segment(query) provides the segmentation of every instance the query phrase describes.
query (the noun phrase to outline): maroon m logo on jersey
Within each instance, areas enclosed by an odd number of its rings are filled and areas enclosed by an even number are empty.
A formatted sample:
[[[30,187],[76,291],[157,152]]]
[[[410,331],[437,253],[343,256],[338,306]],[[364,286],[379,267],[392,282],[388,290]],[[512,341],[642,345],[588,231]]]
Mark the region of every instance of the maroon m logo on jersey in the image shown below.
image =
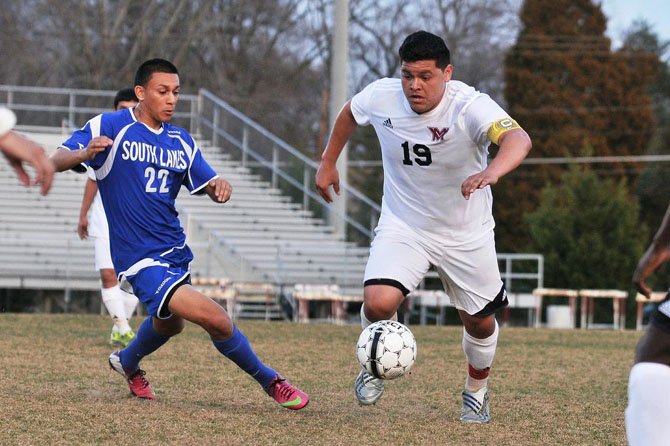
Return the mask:
[[[440,129],[435,127],[428,127],[432,134],[432,140],[433,142],[438,141],[443,141],[445,136],[450,128],[444,128]]]

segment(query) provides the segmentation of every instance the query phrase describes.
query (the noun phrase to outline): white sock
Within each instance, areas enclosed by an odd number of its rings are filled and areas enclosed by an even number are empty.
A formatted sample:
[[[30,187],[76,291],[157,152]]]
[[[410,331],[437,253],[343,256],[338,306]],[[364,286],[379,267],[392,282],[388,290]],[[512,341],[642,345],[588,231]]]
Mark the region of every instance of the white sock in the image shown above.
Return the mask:
[[[472,337],[464,328],[462,346],[468,362],[468,372],[466,375],[465,388],[469,391],[475,392],[488,385],[488,370],[492,365],[495,355],[499,330],[497,321],[495,321],[495,327],[492,335],[484,339],[479,339]],[[474,372],[481,377],[471,376],[471,372]],[[472,367],[475,371],[470,370]]]
[[[362,328],[364,329],[373,323],[374,322],[369,321],[365,315],[364,309],[364,305],[362,305],[360,310],[361,324]],[[398,321],[397,320],[397,311],[392,317],[390,320]]]
[[[135,295],[126,292],[121,289],[121,295],[122,293],[124,304],[126,317],[129,322],[135,311],[139,301]]]
[[[116,327],[118,327],[118,330],[122,335],[130,331],[130,326],[129,326],[125,311],[124,300],[118,285],[110,288],[102,288],[101,290],[102,300]]]
[[[670,438],[670,425],[667,421],[670,417],[670,367],[664,364],[645,362],[634,365],[630,372],[628,388],[628,405],[625,412],[625,424],[629,446],[657,446],[667,445]]]

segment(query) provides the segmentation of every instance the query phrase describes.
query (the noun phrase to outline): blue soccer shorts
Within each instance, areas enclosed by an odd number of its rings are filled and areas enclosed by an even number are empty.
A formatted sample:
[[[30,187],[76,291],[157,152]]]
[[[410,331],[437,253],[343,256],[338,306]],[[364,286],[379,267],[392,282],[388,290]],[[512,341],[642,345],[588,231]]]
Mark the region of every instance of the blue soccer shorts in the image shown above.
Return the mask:
[[[127,270],[120,274],[120,280],[124,289],[128,283],[133,289],[127,291],[132,292],[146,307],[149,315],[163,319],[167,319],[172,315],[167,306],[173,294],[179,286],[190,283],[190,263],[194,257],[187,245],[180,249],[174,249],[155,258],[146,258],[136,263]]]

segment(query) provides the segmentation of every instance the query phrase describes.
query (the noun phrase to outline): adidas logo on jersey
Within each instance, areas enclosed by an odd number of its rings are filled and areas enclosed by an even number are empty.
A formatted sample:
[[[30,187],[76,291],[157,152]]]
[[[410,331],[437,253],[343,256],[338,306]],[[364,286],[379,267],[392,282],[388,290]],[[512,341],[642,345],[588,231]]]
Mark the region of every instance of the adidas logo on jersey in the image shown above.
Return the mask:
[[[390,118],[387,118],[387,119],[383,121],[383,125],[386,127],[393,129],[393,126]]]

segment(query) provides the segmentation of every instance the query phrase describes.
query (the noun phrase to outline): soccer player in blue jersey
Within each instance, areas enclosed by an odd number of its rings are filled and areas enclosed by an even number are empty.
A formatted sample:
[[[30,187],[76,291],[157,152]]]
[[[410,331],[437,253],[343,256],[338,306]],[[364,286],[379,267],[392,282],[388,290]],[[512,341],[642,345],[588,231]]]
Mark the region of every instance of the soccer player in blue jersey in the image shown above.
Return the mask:
[[[155,395],[139,365],[141,359],[155,351],[183,329],[185,319],[206,329],[216,349],[257,380],[264,390],[282,406],[294,410],[302,409],[310,402],[307,395],[287,382],[279,373],[261,362],[244,336],[221,306],[190,286],[189,265],[193,257],[188,246],[175,209],[175,199],[183,184],[192,194],[207,194],[215,203],[225,203],[231,197],[232,187],[227,181],[219,177],[205,160],[198,146],[188,132],[169,123],[175,111],[180,88],[178,71],[172,63],[163,59],[152,59],[143,63],[135,74],[135,92],[140,104],[133,108],[104,114],[92,118],[82,129],[75,132],[51,158],[58,172],[89,165],[94,170],[108,221],[112,259],[121,282],[130,284],[134,294],[145,304],[150,315],[141,325],[134,340],[124,349],[112,353],[109,358],[110,366],[126,379],[132,393],[139,398],[155,399]]]

